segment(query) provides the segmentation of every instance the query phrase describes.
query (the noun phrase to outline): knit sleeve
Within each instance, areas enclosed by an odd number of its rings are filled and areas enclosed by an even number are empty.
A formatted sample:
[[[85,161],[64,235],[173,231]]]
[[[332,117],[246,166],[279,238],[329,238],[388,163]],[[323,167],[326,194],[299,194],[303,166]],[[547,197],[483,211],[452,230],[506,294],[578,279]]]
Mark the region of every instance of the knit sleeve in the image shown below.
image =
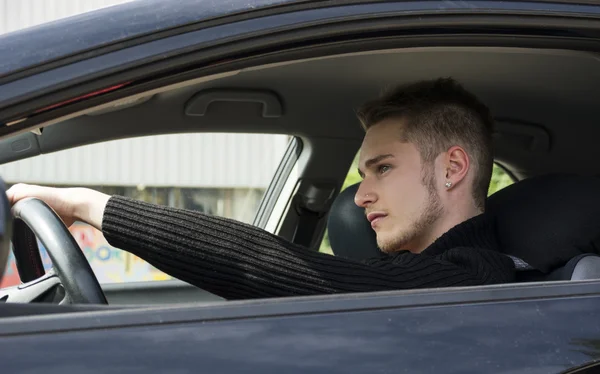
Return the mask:
[[[142,258],[160,270],[170,275],[227,299],[237,299],[341,293],[434,287],[478,285],[493,282],[496,278],[482,275],[479,261],[474,268],[472,260],[461,258],[455,264],[452,259],[413,254],[405,250],[396,255],[363,263],[311,251],[256,227],[233,220],[204,214],[198,212],[155,205],[113,195],[106,206],[102,224],[103,233],[109,243]],[[486,270],[493,273],[494,269]]]

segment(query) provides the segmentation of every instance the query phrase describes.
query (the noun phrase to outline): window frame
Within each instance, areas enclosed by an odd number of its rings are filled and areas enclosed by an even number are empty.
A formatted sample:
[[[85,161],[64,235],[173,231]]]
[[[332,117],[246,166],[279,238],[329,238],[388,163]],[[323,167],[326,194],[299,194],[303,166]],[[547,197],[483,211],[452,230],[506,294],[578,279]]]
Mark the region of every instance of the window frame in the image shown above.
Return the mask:
[[[124,300],[123,293],[128,295],[128,304],[149,304],[148,298],[143,295],[152,292],[164,295],[166,299],[171,299],[178,303],[185,302],[212,302],[224,299],[175,278],[163,280],[104,282],[99,284],[106,294],[109,301],[114,304],[114,300]],[[271,179],[258,203],[254,216],[250,221],[254,225],[262,219],[264,225],[273,218],[279,220],[283,217],[272,217],[275,206],[294,168],[297,168],[297,162],[302,150],[302,141],[297,137],[284,134],[266,134],[244,133],[234,133],[240,135],[286,136],[290,138],[283,155],[274,172]],[[174,133],[166,131],[149,135],[130,135],[117,140],[125,140],[177,135],[189,135],[189,132]],[[83,144],[66,149],[72,150],[110,142],[115,139],[103,139],[95,143]],[[45,152],[41,154],[23,158],[14,162],[46,156]],[[199,135],[220,133],[199,131],[191,133]],[[75,187],[60,182],[56,187]],[[165,301],[161,300],[155,304],[163,304],[173,301]],[[89,188],[103,187],[92,183]],[[126,252],[116,247],[122,254]],[[232,133],[221,133],[226,136]],[[284,211],[278,212],[283,216]],[[157,188],[168,188],[163,186]],[[212,189],[217,187],[206,187]],[[88,185],[82,184],[85,188]],[[293,177],[291,182],[295,182]],[[131,187],[122,187],[126,189]]]

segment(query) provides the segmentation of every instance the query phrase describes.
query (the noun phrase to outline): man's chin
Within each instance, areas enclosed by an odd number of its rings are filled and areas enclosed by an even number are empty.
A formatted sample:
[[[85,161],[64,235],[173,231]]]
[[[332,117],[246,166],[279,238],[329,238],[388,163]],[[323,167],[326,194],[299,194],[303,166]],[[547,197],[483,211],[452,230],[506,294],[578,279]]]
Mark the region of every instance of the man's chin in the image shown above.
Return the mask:
[[[379,248],[383,253],[390,254],[403,250],[401,245],[399,244],[401,243],[397,243],[391,238],[381,237],[381,235],[377,235],[377,243]]]
[[[392,254],[401,250],[397,249],[387,248],[382,248],[380,245],[379,248],[380,249],[382,253],[387,254]]]
[[[412,230],[402,230],[401,232],[390,230],[382,230],[377,233],[376,238],[378,247],[383,253],[390,254],[402,251],[407,250],[411,251],[410,244],[414,240],[414,235],[412,235]]]

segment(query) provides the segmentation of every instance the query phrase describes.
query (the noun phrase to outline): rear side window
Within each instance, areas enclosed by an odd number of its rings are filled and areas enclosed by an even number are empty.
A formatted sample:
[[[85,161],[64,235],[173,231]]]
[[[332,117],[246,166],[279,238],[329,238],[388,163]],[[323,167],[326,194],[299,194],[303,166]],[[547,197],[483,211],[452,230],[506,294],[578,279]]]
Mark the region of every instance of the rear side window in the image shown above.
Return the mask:
[[[509,174],[501,167],[496,164],[494,164],[492,176],[489,187],[488,192],[488,196],[514,183],[515,182]]]

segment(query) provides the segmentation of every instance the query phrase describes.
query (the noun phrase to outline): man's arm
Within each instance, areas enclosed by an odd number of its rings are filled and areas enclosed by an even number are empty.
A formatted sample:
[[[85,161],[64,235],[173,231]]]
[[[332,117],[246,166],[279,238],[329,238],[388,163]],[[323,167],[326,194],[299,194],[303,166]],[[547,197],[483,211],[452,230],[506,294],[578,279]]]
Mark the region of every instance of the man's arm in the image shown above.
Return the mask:
[[[128,251],[144,259],[159,269],[177,278],[228,299],[308,295],[436,287],[480,285],[500,282],[502,266],[513,263],[506,257],[506,262],[493,256],[504,256],[493,252],[468,249],[459,253],[456,264],[451,257],[419,255],[404,251],[396,255],[366,263],[361,263],[308,250],[253,226],[229,219],[207,215],[197,212],[154,205],[122,197],[114,196],[109,200],[105,210],[102,225],[103,232],[110,244]],[[477,257],[490,255],[498,270],[489,265],[490,259]],[[466,251],[466,257],[461,254]]]
[[[86,222],[101,230],[112,245],[135,254],[166,273],[228,299],[325,294],[420,288],[477,285],[510,281],[514,271],[512,261],[502,254],[490,251],[465,248],[455,248],[437,256],[418,255],[405,251],[384,258],[362,263],[311,251],[261,229],[232,220],[191,211],[154,205],[116,196],[112,197],[93,190],[82,188],[61,189],[19,184],[6,191],[11,204],[25,197],[35,197],[43,200],[55,210],[67,225],[77,220]]]

